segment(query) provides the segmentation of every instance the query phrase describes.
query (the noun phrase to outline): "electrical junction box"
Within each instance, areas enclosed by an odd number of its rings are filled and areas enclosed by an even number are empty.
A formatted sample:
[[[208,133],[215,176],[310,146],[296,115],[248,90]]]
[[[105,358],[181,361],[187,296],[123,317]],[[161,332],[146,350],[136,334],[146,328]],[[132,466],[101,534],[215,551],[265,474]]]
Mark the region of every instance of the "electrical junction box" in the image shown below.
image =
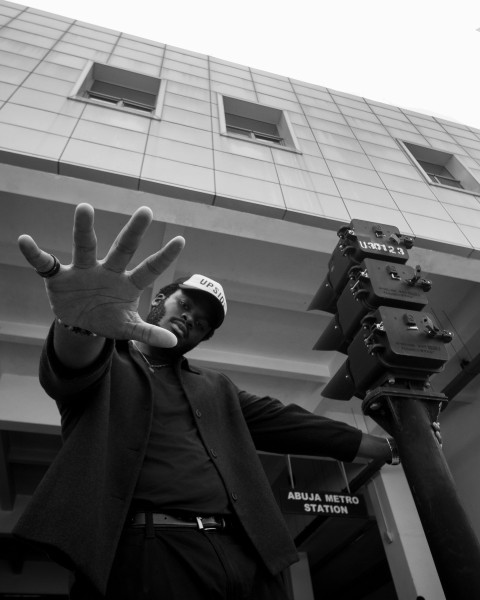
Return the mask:
[[[409,257],[407,250],[413,246],[413,238],[400,234],[398,228],[390,225],[378,224],[353,218],[350,224],[340,228],[338,232],[339,240],[329,260],[327,277],[311,302],[309,309],[317,309],[335,313],[335,302],[348,280],[348,273],[351,267],[360,264],[365,258],[374,258],[400,264],[406,263]]]
[[[349,370],[357,391],[364,392],[385,372],[406,378],[427,380],[430,375],[441,370],[448,359],[448,353],[445,346],[452,338],[450,333],[439,329],[435,324],[432,316],[424,311],[413,311],[403,308],[382,306],[362,319],[362,327],[348,348]]]
[[[344,353],[360,325],[361,319],[369,312],[382,305],[404,307],[409,310],[423,310],[428,303],[425,291],[431,287],[431,282],[419,276],[419,268],[414,269],[408,265],[391,263],[367,258],[358,265],[353,267],[349,271],[349,280],[339,298],[337,302],[337,314],[327,326],[314,347],[318,350],[336,350]]]

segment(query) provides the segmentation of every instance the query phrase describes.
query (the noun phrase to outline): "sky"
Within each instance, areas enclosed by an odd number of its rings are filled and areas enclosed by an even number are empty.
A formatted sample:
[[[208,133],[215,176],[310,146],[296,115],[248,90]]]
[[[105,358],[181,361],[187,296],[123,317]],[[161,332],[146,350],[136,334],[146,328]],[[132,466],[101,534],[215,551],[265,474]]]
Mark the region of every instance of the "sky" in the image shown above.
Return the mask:
[[[280,75],[471,126],[480,129],[480,2],[476,0],[291,0],[243,0],[234,3],[228,0],[136,0],[129,2],[106,0],[83,0],[79,2],[60,0],[29,0],[25,5],[50,12]]]

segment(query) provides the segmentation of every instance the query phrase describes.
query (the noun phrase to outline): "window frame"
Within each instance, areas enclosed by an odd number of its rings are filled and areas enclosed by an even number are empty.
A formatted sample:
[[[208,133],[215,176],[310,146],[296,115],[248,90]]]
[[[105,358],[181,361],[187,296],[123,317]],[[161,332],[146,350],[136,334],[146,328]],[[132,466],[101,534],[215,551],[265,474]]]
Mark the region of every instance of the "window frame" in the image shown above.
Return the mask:
[[[478,195],[480,194],[480,183],[462,162],[461,157],[452,153],[406,141],[400,140],[396,140],[408,157],[418,170],[428,184],[445,189],[463,193]],[[428,163],[444,168],[449,175],[444,175],[430,172],[427,166],[421,163]],[[460,185],[449,185],[438,180],[452,180]]]
[[[166,91],[166,81],[146,74],[90,60],[85,67],[70,93],[69,98],[75,100],[102,107],[126,112],[155,119],[160,119]],[[145,83],[153,88],[158,81],[158,92],[151,91],[145,92],[155,96],[155,103],[150,105],[113,94],[107,94],[89,89],[96,80],[104,83],[139,91],[146,91],[139,89],[139,83]],[[102,72],[119,77],[119,82],[113,83],[102,79]],[[100,76],[96,75],[98,70]]]
[[[218,93],[217,98],[220,135],[239,140],[292,152],[301,153],[300,148],[287,112],[283,109],[253,102],[238,98],[225,94]],[[251,128],[237,126],[227,123],[227,113],[254,121],[264,122],[276,126],[279,135],[274,135]],[[239,133],[230,130],[237,129]],[[231,112],[232,107],[236,112]]]
[[[433,183],[436,183],[445,187],[452,187],[463,190],[465,189],[459,179],[454,178],[448,169],[444,165],[440,165],[433,163],[429,163],[417,159],[417,161],[422,169],[423,169]],[[455,182],[458,185],[449,185],[447,181]],[[429,165],[436,167],[440,167],[437,169],[432,169]],[[436,170],[441,171],[445,171],[445,173],[438,172],[438,173],[435,172]],[[445,183],[441,181],[444,179]]]
[[[226,124],[227,134],[233,134],[234,136],[238,135],[242,137],[247,137],[253,140],[258,141],[265,141],[277,144],[281,146],[286,146],[285,141],[282,137],[268,134],[263,132],[258,131],[254,129],[250,129],[232,125]],[[244,132],[248,135],[244,135],[243,133],[236,134],[235,131],[230,130],[236,130],[240,132]]]

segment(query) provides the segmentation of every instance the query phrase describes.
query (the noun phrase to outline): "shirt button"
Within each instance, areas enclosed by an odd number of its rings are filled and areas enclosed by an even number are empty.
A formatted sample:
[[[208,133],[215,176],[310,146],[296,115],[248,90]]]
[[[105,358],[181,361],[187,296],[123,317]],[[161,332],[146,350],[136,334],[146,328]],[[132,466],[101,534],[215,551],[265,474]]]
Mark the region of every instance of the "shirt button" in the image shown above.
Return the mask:
[[[198,418],[201,418],[202,414],[200,410],[198,408],[197,410],[196,408],[195,413]]]
[[[238,494],[237,496],[236,492],[232,492],[231,495],[232,499],[235,501],[239,500],[238,499]]]
[[[218,456],[215,450],[212,448],[211,450],[210,448],[210,453],[213,458],[217,458]]]

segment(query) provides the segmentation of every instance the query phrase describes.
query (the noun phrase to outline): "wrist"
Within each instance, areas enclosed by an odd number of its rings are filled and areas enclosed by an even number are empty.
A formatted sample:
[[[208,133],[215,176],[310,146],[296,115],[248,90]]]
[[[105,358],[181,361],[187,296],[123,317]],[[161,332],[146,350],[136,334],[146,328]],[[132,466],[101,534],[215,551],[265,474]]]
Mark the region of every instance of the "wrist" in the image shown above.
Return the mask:
[[[69,325],[63,322],[61,319],[57,318],[56,321],[58,325],[76,335],[82,336],[93,337],[97,337],[97,334],[94,333],[86,329],[81,328],[76,326]]]

